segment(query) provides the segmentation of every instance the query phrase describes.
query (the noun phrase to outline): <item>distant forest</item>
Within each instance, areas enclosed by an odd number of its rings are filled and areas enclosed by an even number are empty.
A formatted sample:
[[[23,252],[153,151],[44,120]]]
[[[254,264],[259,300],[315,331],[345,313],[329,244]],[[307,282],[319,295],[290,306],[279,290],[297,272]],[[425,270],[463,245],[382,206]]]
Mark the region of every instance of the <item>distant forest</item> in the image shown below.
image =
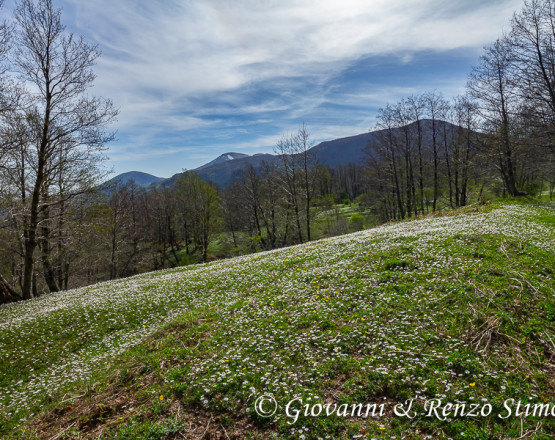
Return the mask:
[[[99,53],[96,47],[65,31],[59,10],[48,0],[20,0],[13,19],[0,27],[1,84],[0,96],[0,302],[9,302],[157,269],[168,268],[296,244],[353,231],[392,220],[412,218],[502,196],[516,197],[526,195],[552,199],[555,183],[555,4],[548,0],[529,0],[512,19],[509,32],[487,47],[469,75],[466,93],[448,101],[436,90],[405,97],[378,110],[375,141],[366,148],[366,160],[341,166],[321,165],[311,153],[312,142],[309,131],[303,124],[296,133],[284,135],[274,148],[276,160],[243,169],[224,188],[205,181],[193,172],[185,172],[169,186],[155,185],[145,188],[133,183],[100,185],[104,147],[114,136],[106,129],[118,114],[109,100],[88,97],[87,90],[94,80],[93,66]]]

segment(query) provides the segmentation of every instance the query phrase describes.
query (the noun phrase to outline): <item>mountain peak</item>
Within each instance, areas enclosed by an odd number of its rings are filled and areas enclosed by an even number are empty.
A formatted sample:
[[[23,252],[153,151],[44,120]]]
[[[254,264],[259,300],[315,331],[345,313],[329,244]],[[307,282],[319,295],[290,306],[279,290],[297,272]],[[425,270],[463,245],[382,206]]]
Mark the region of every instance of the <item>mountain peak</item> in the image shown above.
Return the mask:
[[[249,156],[248,154],[233,152],[229,152],[222,154],[215,159],[195,169],[198,170],[204,169],[216,164],[225,162],[246,157],[250,157]]]

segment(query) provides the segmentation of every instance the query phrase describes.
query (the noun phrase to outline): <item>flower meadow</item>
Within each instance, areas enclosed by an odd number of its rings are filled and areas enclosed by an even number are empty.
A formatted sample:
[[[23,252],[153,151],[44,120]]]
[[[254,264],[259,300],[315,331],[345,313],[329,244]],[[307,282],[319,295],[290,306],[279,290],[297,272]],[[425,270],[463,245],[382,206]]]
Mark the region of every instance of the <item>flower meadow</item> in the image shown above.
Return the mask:
[[[555,308],[555,206],[514,204],[479,212],[401,222],[302,245],[205,264],[145,274],[0,307],[0,434],[8,438],[148,438],[200,438],[263,438],[335,439],[342,438],[552,438],[555,434],[555,417],[496,417],[509,397],[527,403],[554,403]],[[413,399],[417,411],[430,399],[466,404],[487,402],[495,409],[489,417],[448,417],[444,421],[421,413],[413,419],[397,417],[388,409],[382,417],[311,416],[301,413],[293,424],[283,408],[294,397],[305,403],[337,404],[372,403],[391,405]],[[274,396],[279,408],[271,417],[258,416],[253,405],[257,397],[267,394]],[[109,407],[117,394],[119,403],[101,414],[75,410],[81,401],[104,408]]]

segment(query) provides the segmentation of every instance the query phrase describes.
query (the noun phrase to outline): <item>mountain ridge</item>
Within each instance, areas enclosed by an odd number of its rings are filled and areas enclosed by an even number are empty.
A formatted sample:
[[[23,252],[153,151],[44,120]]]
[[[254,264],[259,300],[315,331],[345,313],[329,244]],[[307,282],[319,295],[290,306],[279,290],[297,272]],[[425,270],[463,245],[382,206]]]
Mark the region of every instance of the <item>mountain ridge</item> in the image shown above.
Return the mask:
[[[137,185],[143,187],[147,187],[154,183],[163,182],[165,178],[155,176],[151,174],[139,171],[130,171],[118,175],[112,178],[106,182],[103,186],[118,185],[124,185],[132,181]]]
[[[313,146],[308,150],[320,165],[331,167],[343,166],[350,163],[361,164],[380,143],[379,136],[385,130],[375,130],[365,133],[324,141]],[[205,181],[214,183],[219,187],[224,187],[230,183],[238,172],[250,165],[257,169],[261,167],[263,162],[270,163],[275,162],[279,156],[271,153],[259,153],[254,155],[232,152],[219,155],[216,159],[189,171],[194,171]],[[179,172],[166,179],[162,179],[152,183],[156,185],[170,186],[185,172]],[[427,118],[420,121],[425,140],[430,137],[432,121]],[[436,126],[438,130],[448,126],[457,127],[446,121],[436,120]],[[393,127],[394,132],[398,132],[406,127],[416,126],[414,122],[405,126]]]

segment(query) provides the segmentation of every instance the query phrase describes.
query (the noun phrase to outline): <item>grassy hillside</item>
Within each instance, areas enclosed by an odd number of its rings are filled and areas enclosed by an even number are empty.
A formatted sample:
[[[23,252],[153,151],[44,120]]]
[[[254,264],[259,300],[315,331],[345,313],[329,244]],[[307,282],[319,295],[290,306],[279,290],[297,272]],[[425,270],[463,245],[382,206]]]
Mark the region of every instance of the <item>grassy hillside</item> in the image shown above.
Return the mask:
[[[499,417],[506,399],[530,403],[555,403],[555,208],[554,204],[472,208],[458,215],[403,222],[295,247],[179,269],[152,273],[0,307],[0,436],[7,438],[51,438],[159,439],[180,438],[328,438],[455,438],[554,438],[555,416]],[[296,422],[286,414],[285,405],[297,396],[305,404],[385,404],[381,417],[310,416],[300,413]],[[488,417],[428,417],[423,405],[435,397],[446,402],[491,403],[493,411]],[[265,394],[272,394],[279,407],[272,418],[256,415],[255,400]],[[393,414],[393,405],[414,398],[413,419]],[[268,401],[262,411],[273,409]],[[298,399],[292,407],[302,408]]]

